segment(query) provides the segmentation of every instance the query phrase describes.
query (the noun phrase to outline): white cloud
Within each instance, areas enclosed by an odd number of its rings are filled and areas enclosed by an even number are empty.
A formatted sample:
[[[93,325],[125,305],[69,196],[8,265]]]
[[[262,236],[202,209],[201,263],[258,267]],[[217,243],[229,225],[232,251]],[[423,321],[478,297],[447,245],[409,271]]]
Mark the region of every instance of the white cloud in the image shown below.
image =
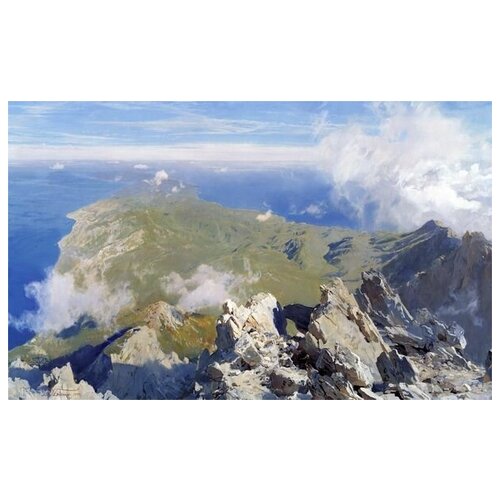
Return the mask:
[[[420,225],[432,218],[439,219],[459,231],[470,229],[483,231],[487,236],[491,235],[491,146],[489,137],[476,135],[466,129],[462,121],[458,118],[446,116],[433,104],[405,105],[397,103],[377,106],[375,110],[380,121],[377,130],[368,132],[356,123],[332,132],[320,142],[322,164],[328,173],[334,186],[331,201],[337,208],[357,218],[362,225],[369,228],[385,227],[406,230]]]
[[[159,187],[163,182],[168,180],[169,177],[167,172],[164,169],[157,171],[154,176],[153,179],[149,180],[144,180],[146,183],[154,186]]]
[[[130,291],[125,286],[116,290],[110,290],[103,283],[93,283],[85,289],[81,289],[76,286],[71,273],[62,274],[50,269],[45,280],[40,282],[33,282],[25,287],[26,296],[35,300],[38,306],[36,311],[24,313],[20,318],[10,318],[10,322],[19,329],[29,329],[34,331],[38,334],[45,334],[51,332],[58,332],[65,328],[72,326],[81,317],[85,315],[91,316],[95,321],[104,326],[110,326],[118,313],[124,307],[131,304],[133,300]]]
[[[305,214],[310,215],[316,218],[320,218],[325,215],[327,210],[326,209],[325,203],[321,202],[322,203],[313,203],[309,205],[303,210],[299,213],[301,214]]]
[[[167,181],[169,177],[167,172],[166,171],[162,169],[162,170],[156,172],[154,177],[153,181],[156,186],[159,186],[163,183],[161,182]]]
[[[143,161],[178,161],[209,162],[248,162],[286,163],[293,164],[314,162],[319,159],[317,149],[312,146],[274,146],[240,143],[199,143],[193,144],[186,143],[178,145],[106,145],[84,146],[9,144],[9,161],[16,161]]]
[[[135,169],[140,170],[145,170],[149,169],[149,166],[145,164],[136,164],[132,167]]]
[[[57,162],[55,163],[49,167],[49,169],[54,170],[62,170],[66,167],[65,166],[63,163]]]
[[[246,284],[252,284],[259,280],[260,275],[252,273],[248,262],[245,260],[244,265],[246,275],[237,275],[231,272],[218,271],[211,266],[201,263],[190,278],[182,278],[177,272],[172,272],[167,276],[161,279],[162,287],[167,295],[173,295],[178,297],[177,305],[186,310],[196,310],[211,307],[218,307],[226,300],[235,294],[237,294],[239,289]]]
[[[256,216],[256,220],[260,222],[264,222],[268,220],[272,217],[272,212],[271,210],[267,210],[264,214],[259,214]]]

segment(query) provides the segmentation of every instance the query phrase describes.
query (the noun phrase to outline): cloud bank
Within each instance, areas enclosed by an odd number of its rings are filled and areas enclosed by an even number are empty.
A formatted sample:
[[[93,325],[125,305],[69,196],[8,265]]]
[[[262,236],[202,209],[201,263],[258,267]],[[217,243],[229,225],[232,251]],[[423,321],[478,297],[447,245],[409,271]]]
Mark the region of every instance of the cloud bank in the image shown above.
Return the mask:
[[[248,262],[244,262],[246,275],[237,275],[231,272],[218,271],[211,266],[204,264],[199,265],[192,276],[188,278],[182,278],[180,274],[172,272],[161,280],[162,288],[167,295],[173,295],[178,297],[177,305],[182,308],[189,311],[212,307],[219,307],[224,301],[238,293],[239,289],[246,284],[252,284],[259,280],[260,275],[252,273]]]
[[[361,226],[369,229],[382,228],[407,230],[421,225],[430,219],[438,219],[460,232],[468,229],[479,230],[491,236],[491,139],[487,136],[470,132],[459,118],[446,116],[433,104],[408,105],[396,103],[376,106],[375,111],[378,115],[378,125],[375,130],[369,130],[355,123],[334,131],[324,138],[319,145],[322,166],[329,176],[333,187],[331,201],[336,209],[357,220]]]
[[[65,166],[63,163],[57,162],[55,163],[48,168],[51,170],[62,170],[66,167]]]
[[[76,287],[73,277],[70,273],[62,274],[50,269],[45,280],[31,283],[25,287],[26,296],[35,300],[38,307],[36,311],[25,312],[21,317],[8,319],[19,330],[31,330],[39,334],[47,334],[53,332],[58,332],[73,325],[83,316],[91,316],[100,326],[111,326],[118,312],[124,307],[131,304],[133,300],[131,293],[126,287],[111,291],[103,283],[94,283],[86,289],[80,289]]]

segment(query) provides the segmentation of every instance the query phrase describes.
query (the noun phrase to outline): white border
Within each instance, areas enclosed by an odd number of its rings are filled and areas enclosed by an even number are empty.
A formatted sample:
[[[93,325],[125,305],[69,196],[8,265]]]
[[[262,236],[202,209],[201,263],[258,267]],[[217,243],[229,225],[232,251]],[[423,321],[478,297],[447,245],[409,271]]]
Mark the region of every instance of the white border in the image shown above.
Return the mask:
[[[35,1],[2,2],[0,10],[1,89],[1,127],[2,181],[0,187],[2,236],[2,272],[0,324],[4,325],[3,355],[7,347],[7,100],[496,100],[499,86],[497,67],[498,27],[494,1],[358,1],[335,3],[331,1],[168,1]],[[15,494],[23,497],[50,498],[54,496],[148,498],[158,495],[173,496],[293,498],[346,495],[351,497],[462,498],[493,496],[498,489],[498,406],[497,402],[381,403],[212,403],[208,402],[22,403],[1,400],[2,497]],[[494,265],[494,303],[498,303],[496,269]],[[5,378],[0,376],[3,398],[7,396]],[[494,101],[494,124],[498,122],[498,109]],[[494,208],[498,181],[494,175]]]

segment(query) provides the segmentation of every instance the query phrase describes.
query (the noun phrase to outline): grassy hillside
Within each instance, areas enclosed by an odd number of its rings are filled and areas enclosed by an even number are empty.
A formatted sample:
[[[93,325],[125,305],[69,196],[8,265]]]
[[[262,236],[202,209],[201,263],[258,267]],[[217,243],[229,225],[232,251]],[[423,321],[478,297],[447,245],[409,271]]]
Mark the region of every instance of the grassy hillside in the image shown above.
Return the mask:
[[[112,328],[116,329],[140,324],[140,311],[153,302],[162,300],[175,305],[180,296],[165,289],[166,277],[174,271],[183,279],[189,279],[200,265],[205,265],[219,273],[230,273],[234,279],[227,291],[237,301],[244,300],[254,293],[264,291],[273,293],[282,304],[299,303],[313,305],[319,301],[319,285],[333,276],[340,276],[351,290],[358,287],[362,270],[381,266],[397,246],[400,236],[383,232],[372,234],[340,228],[330,228],[290,222],[274,215],[264,221],[257,220],[258,212],[225,208],[217,204],[203,201],[190,194],[167,194],[163,192],[143,193],[104,200],[69,214],[75,222],[72,232],[60,241],[61,255],[56,266],[57,273],[71,273],[78,287],[91,289],[98,283],[104,283],[112,296],[127,286],[133,296],[134,304],[120,311]],[[205,347],[212,346],[215,335],[215,318],[220,312],[220,303],[215,303],[196,312],[178,332],[157,332],[164,350],[175,350],[182,356],[194,356]],[[77,334],[65,339],[54,337],[37,337],[29,344],[13,350],[9,357],[31,358],[45,355],[49,358],[69,352],[86,343],[96,344],[114,331],[109,328],[82,328]]]

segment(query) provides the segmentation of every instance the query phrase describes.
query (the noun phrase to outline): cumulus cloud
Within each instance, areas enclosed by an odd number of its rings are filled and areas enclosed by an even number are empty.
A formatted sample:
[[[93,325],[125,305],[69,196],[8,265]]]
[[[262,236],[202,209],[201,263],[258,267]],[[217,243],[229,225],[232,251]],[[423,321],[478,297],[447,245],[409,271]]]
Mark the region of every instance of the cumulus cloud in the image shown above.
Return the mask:
[[[81,289],[76,286],[71,273],[62,274],[50,269],[45,280],[31,283],[25,287],[26,296],[35,300],[38,307],[36,311],[28,311],[18,318],[10,318],[10,323],[19,329],[28,329],[40,334],[46,334],[52,332],[58,332],[73,325],[83,316],[90,316],[99,324],[103,326],[110,326],[120,310],[134,301],[128,288],[124,286],[120,289],[111,291],[103,283],[94,283],[86,289]]]
[[[272,212],[269,208],[264,214],[259,214],[256,216],[256,220],[260,222],[264,222],[268,220],[272,217]]]
[[[200,264],[190,278],[182,278],[180,274],[172,272],[161,280],[162,287],[166,294],[173,295],[178,297],[177,305],[186,310],[196,310],[211,307],[218,307],[226,300],[238,292],[243,285],[254,283],[260,279],[260,275],[252,273],[248,262],[245,260],[244,265],[246,275],[238,275],[231,272],[219,271],[210,266],[205,264]]]
[[[49,167],[49,169],[54,170],[62,170],[66,167],[65,166],[63,163],[57,162],[55,163]]]
[[[312,216],[316,218],[320,218],[324,216],[326,213],[326,207],[325,203],[321,202],[322,203],[312,203],[300,212],[300,214],[304,215],[305,214]]]
[[[156,186],[159,186],[163,183],[161,182],[167,181],[169,177],[166,171],[162,169],[162,170],[156,172],[154,177],[153,182]]]
[[[153,179],[149,180],[144,180],[144,182],[153,186],[160,187],[163,182],[168,180],[169,177],[167,172],[164,169],[157,171],[154,176]]]
[[[387,105],[377,105],[374,110],[378,118],[378,125],[373,129],[367,129],[356,123],[335,130],[322,140],[319,147],[322,165],[330,177],[333,185],[332,204],[367,228],[389,228],[406,230],[420,225],[430,219],[438,219],[460,232],[469,229],[483,231],[487,236],[491,235],[491,138],[466,129],[462,119],[444,115],[436,105],[423,103],[411,105],[397,103]]]
[[[149,166],[145,164],[136,164],[132,167],[135,169],[140,170],[145,170],[149,169]]]

